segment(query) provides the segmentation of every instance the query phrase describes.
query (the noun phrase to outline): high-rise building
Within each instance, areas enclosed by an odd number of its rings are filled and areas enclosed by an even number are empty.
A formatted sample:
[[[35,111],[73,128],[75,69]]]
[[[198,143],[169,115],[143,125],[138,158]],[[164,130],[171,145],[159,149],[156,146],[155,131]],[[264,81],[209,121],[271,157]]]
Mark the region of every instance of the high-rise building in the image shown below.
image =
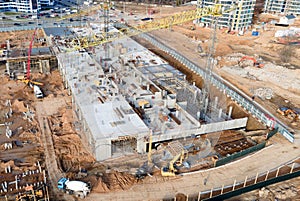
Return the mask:
[[[264,12],[269,13],[277,13],[290,14],[294,14],[299,15],[300,13],[300,0],[267,0],[265,1]]]
[[[41,8],[40,0],[0,0],[0,11],[11,11],[20,12],[33,13],[37,13]]]
[[[222,27],[226,27],[232,30],[238,31],[247,29],[251,26],[254,12],[254,8],[256,1],[257,0],[221,0],[217,3],[222,5],[225,9],[226,10],[234,6],[237,6],[236,9],[229,13],[224,13],[223,16],[219,17],[218,22],[218,26],[222,28]],[[197,7],[199,8],[203,8],[209,6],[214,6],[216,1],[214,0],[198,0],[197,3]],[[211,16],[205,16],[200,19],[200,22],[208,25],[211,24],[212,18]]]

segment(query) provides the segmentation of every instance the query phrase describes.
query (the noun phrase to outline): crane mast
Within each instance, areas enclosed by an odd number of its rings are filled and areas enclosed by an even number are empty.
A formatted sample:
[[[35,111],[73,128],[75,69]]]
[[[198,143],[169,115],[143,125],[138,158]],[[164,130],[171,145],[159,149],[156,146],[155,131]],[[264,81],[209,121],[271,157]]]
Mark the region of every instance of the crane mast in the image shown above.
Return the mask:
[[[34,40],[37,30],[37,28],[35,28],[34,32],[31,39],[28,51],[27,67],[26,78],[28,80],[30,80],[30,70],[31,60],[30,60],[32,49],[33,44]]]

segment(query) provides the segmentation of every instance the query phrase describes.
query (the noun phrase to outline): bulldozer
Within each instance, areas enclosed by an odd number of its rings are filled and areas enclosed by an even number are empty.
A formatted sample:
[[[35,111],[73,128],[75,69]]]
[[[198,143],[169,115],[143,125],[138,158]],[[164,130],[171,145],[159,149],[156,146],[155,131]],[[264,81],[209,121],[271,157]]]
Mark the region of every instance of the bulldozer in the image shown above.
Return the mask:
[[[264,66],[265,65],[255,59],[254,57],[244,56],[243,56],[238,63],[239,66],[244,60],[249,60],[253,61],[253,66],[255,66],[259,68],[263,68]]]

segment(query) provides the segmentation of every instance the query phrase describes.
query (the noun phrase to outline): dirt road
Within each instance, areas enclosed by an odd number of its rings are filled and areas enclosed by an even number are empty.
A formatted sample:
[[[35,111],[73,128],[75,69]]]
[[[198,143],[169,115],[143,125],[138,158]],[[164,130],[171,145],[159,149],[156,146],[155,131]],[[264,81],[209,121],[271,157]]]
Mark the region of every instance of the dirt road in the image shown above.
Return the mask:
[[[52,106],[53,107],[49,107],[49,103],[48,101],[38,102],[36,104],[36,115],[40,126],[41,134],[41,144],[43,145],[45,157],[45,162],[47,170],[49,181],[51,185],[51,192],[53,196],[50,197],[64,199],[70,201],[74,200],[75,199],[71,196],[60,192],[59,191],[56,184],[61,177],[64,177],[64,175],[60,169],[58,168],[57,159],[55,153],[52,136],[52,134],[51,130],[49,126],[49,122],[47,116],[52,114],[58,111],[59,107],[65,103],[65,99],[59,99],[55,100],[51,100]],[[57,104],[53,104],[53,102],[59,103]]]
[[[192,195],[197,195],[199,191],[209,190],[214,187],[216,188],[222,186],[222,184],[227,185],[233,184],[234,180],[243,181],[246,176],[254,178],[257,172],[261,173],[274,168],[278,167],[283,164],[300,156],[299,147],[300,149],[300,143],[294,144],[289,143],[279,135],[277,134],[275,138],[272,140],[274,144],[254,154],[239,160],[220,167],[189,174],[182,176],[177,176],[174,178],[149,177],[141,184],[133,185],[128,191],[120,191],[102,194],[92,194],[85,200],[89,201],[112,200],[128,200],[132,201],[149,200],[159,200],[169,198],[173,198],[178,193],[182,193]],[[207,181],[205,186],[204,182],[205,178]]]

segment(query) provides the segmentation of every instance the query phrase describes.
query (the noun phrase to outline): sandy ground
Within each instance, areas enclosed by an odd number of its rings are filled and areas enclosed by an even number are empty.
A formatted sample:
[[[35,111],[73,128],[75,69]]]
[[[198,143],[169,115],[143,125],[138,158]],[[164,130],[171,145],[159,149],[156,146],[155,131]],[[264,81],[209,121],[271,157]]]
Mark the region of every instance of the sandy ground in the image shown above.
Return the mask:
[[[280,165],[290,160],[300,156],[298,148],[299,144],[293,146],[279,135],[275,139],[274,137],[273,145],[261,151],[240,160],[220,167],[193,173],[182,177],[178,176],[169,178],[164,178],[159,176],[153,177],[148,177],[141,183],[137,183],[125,191],[116,191],[103,194],[95,193],[86,198],[87,201],[114,200],[126,200],[130,201],[153,200],[169,199],[178,193],[182,193],[186,195],[196,194],[200,191],[209,190],[213,187],[220,187],[224,184],[232,184],[236,178],[237,181],[244,181],[245,176],[251,177],[253,175],[255,176],[257,172],[262,172]],[[204,183],[204,178],[208,178],[207,183]],[[260,162],[262,158],[264,158],[264,163]],[[299,196],[299,192],[295,196],[295,197]],[[285,154],[289,152],[288,156]]]
[[[7,32],[3,32],[1,33],[0,44],[7,44],[7,40],[9,40],[10,46],[12,48],[29,48],[30,41],[32,40],[32,37],[34,33],[34,30],[26,30],[28,31],[23,31]],[[46,46],[46,43],[43,43],[38,40],[40,39],[44,39],[45,37],[43,32],[40,28],[36,33],[35,39],[33,45],[33,47],[37,47]]]
[[[237,179],[243,180],[246,172],[249,175],[255,175],[257,171],[264,171],[278,166],[283,163],[300,156],[298,148],[299,144],[292,145],[279,135],[273,140],[274,145],[252,156],[213,170],[203,171],[183,177],[168,178],[156,177],[148,177],[141,183],[137,183],[133,177],[115,172],[106,173],[102,164],[92,164],[94,160],[80,143],[80,132],[75,130],[75,121],[71,108],[70,99],[63,88],[58,71],[50,75],[44,76],[37,75],[34,77],[46,83],[44,90],[47,96],[43,104],[39,103],[39,110],[44,110],[49,117],[49,126],[52,131],[51,135],[56,152],[58,168],[68,172],[68,176],[74,178],[81,167],[86,167],[97,175],[89,179],[94,183],[96,193],[92,194],[85,200],[161,200],[177,193],[189,194],[208,189],[221,184],[232,184],[233,180],[232,175]],[[218,31],[216,58],[218,62],[214,70],[222,76],[238,86],[252,97],[254,88],[271,88],[275,96],[269,100],[258,100],[274,113],[279,106],[288,102],[292,107],[300,107],[300,91],[299,80],[300,74],[299,69],[300,63],[299,59],[300,49],[293,49],[294,53],[289,65],[282,63],[279,58],[279,53],[282,45],[272,43],[274,31],[262,32],[260,37],[252,37],[249,32],[242,36],[230,35]],[[205,52],[209,44],[210,29],[197,27],[196,30],[191,30],[191,22],[185,25],[175,26],[171,29],[152,32],[155,36],[190,59],[204,66],[207,58],[199,56],[198,47],[199,43]],[[30,104],[33,108],[36,106],[32,91],[19,84],[9,81],[5,78],[1,78],[3,84],[0,88],[9,92],[13,88],[14,92],[7,95],[0,102],[1,106],[4,107],[6,99],[19,99],[26,104]],[[241,67],[237,65],[238,57],[233,54],[240,53],[244,55],[255,56],[255,54],[264,59],[265,66],[262,70],[252,66]],[[33,32],[23,32],[8,33],[7,37],[12,39],[11,44],[16,47],[27,47]],[[168,8],[152,8],[155,12],[154,17],[161,17],[173,12],[173,7]],[[133,7],[132,13],[144,12],[145,7],[138,8]],[[210,178],[206,186],[203,182],[203,178]],[[185,7],[177,10],[177,11],[194,8],[194,7]],[[20,42],[14,43],[14,38],[18,38]],[[263,157],[265,164],[260,164]],[[104,195],[98,192],[109,192]],[[299,184],[295,183],[295,187],[299,188]],[[56,101],[54,106],[52,100]]]

